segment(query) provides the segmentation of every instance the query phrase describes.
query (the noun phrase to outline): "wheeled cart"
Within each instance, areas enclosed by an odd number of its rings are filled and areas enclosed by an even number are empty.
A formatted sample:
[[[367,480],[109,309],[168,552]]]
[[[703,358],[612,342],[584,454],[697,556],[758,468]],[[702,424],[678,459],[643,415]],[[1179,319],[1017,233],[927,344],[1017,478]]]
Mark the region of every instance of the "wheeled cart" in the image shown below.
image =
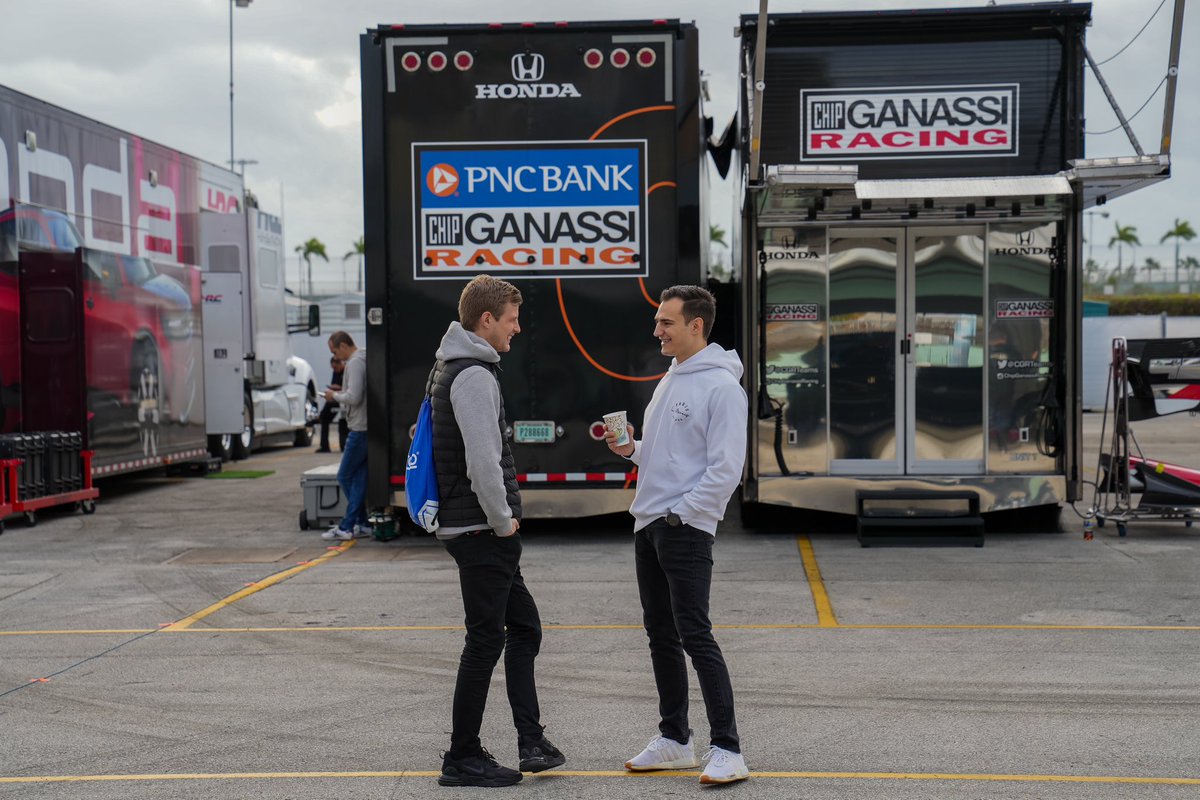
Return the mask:
[[[95,501],[100,491],[92,485],[91,464],[94,451],[80,451],[81,465],[82,487],[78,489],[54,493],[26,499],[20,498],[19,469],[23,461],[19,459],[11,459],[0,462],[0,472],[3,476],[5,487],[3,493],[7,498],[7,502],[0,498],[0,532],[3,532],[3,518],[9,514],[18,513],[23,514],[27,525],[31,527],[37,524],[37,511],[44,508],[76,503],[84,514],[93,514],[96,509]]]
[[[1200,353],[1200,345],[1191,339],[1128,340],[1118,336],[1112,343],[1112,352],[1097,468],[1097,482],[1092,512],[1101,528],[1108,520],[1114,522],[1120,537],[1127,535],[1127,523],[1137,520],[1182,521],[1188,529],[1200,515],[1200,470],[1147,458],[1142,451],[1132,428],[1131,422],[1185,412],[1194,413],[1198,410],[1196,358]]]
[[[347,506],[347,500],[337,480],[339,464],[332,464],[307,470],[302,476],[301,485],[304,501],[304,506],[299,515],[299,528],[304,530],[338,522],[344,516]]]

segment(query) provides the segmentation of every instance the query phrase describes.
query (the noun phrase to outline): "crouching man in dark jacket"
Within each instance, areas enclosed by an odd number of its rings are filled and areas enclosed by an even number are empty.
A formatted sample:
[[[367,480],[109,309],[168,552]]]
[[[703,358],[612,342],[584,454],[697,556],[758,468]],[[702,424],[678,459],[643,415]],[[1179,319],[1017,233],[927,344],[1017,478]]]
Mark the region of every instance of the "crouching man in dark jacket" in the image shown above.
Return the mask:
[[[514,459],[506,439],[504,406],[498,379],[500,354],[509,351],[511,339],[521,330],[518,319],[522,295],[513,284],[481,274],[467,284],[459,299],[459,321],[452,323],[442,339],[430,380],[434,456],[440,497],[437,534],[458,565],[465,616],[466,642],[461,655],[453,701],[451,747],[444,755],[439,784],[449,786],[507,786],[521,781],[521,773],[501,765],[481,744],[479,734],[493,671],[503,651],[508,695],[518,736],[518,752],[521,771],[536,772],[565,764],[565,756],[543,736],[533,665],[540,648],[541,628],[537,605],[526,587],[519,566],[522,545],[520,536],[521,502]]]

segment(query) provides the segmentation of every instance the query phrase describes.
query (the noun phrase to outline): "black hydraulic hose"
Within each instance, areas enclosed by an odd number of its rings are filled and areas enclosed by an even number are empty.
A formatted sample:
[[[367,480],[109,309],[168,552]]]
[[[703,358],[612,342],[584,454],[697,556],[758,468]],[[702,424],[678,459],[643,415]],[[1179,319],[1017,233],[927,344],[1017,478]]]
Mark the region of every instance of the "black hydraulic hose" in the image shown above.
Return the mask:
[[[783,420],[782,406],[776,410],[774,433],[774,449],[779,466],[783,475],[787,476],[791,474],[786,464],[782,448]]]

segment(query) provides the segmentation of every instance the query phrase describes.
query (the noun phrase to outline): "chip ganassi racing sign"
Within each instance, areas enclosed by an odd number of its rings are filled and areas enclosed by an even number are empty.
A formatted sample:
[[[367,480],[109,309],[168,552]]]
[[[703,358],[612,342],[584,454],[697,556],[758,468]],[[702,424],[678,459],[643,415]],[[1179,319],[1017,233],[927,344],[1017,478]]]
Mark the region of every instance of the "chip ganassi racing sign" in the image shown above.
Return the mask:
[[[516,142],[468,144],[413,144],[414,208],[414,278],[419,279],[457,278],[482,272],[509,277],[545,278],[647,275],[648,249],[646,229],[645,141]]]
[[[792,304],[772,304],[767,306],[766,315],[766,321],[770,322],[779,321],[819,321],[821,317],[821,305],[816,303],[794,303]]]
[[[1054,318],[1054,299],[1026,299],[1024,300],[997,300],[995,304],[997,319],[1031,319]]]
[[[1019,84],[833,89],[801,90],[801,161],[1012,156],[1017,154]]]

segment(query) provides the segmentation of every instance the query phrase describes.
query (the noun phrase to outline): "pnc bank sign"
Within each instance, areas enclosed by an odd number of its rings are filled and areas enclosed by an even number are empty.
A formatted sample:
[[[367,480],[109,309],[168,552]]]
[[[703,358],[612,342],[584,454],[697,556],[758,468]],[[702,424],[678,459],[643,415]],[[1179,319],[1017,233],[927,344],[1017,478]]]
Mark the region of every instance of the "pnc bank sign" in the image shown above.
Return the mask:
[[[1019,84],[801,90],[801,161],[1011,156],[1017,154]]]
[[[491,143],[475,145],[430,143],[413,145],[414,206],[413,227],[415,279],[453,278],[484,272],[516,277],[547,278],[590,276],[645,276],[648,254],[645,174],[646,144],[644,140]]]

